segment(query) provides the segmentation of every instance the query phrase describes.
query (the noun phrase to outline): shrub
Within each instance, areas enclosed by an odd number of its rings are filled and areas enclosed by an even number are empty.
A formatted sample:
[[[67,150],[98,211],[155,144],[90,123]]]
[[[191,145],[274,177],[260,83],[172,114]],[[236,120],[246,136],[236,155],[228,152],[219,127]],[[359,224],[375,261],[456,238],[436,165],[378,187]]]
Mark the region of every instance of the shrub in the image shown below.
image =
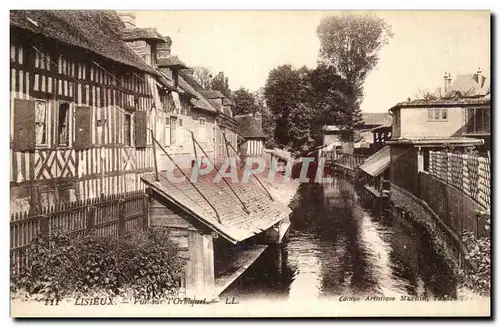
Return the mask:
[[[28,256],[30,260],[30,265],[22,269],[18,275],[12,278],[11,287],[12,293],[24,292],[32,296],[37,294],[41,298],[51,298],[60,299],[65,297],[96,293],[106,294],[110,296],[123,295],[127,292],[136,298],[159,298],[174,294],[180,284],[180,275],[184,263],[177,255],[177,247],[169,240],[167,230],[158,228],[152,228],[147,231],[121,238],[106,237],[91,235],[72,239],[56,231],[48,236],[39,235],[28,249]]]
[[[459,271],[459,276],[462,280],[462,284],[468,288],[482,295],[490,296],[491,286],[491,244],[490,237],[485,237],[477,238],[473,232],[464,232],[462,236],[462,240],[468,252],[468,256],[465,258],[475,267]],[[484,211],[476,213],[479,219],[484,219],[485,223],[484,227],[486,231],[490,231],[490,216],[489,212]]]

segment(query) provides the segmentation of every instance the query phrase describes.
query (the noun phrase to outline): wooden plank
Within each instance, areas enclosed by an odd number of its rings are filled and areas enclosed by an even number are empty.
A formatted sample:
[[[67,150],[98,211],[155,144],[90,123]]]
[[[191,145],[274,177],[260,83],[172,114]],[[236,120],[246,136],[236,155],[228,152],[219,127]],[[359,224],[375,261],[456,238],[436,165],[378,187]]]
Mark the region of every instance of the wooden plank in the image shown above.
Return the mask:
[[[224,271],[219,270],[217,276],[215,280],[215,291],[217,295],[221,294],[228,287],[251,266],[264,251],[267,247],[267,245],[256,245],[254,247],[236,252],[229,263],[226,267],[222,267]]]
[[[203,239],[204,267],[204,271],[203,275],[204,277],[205,293],[209,298],[209,300],[216,298],[218,294],[215,293],[215,283],[214,260],[214,252],[213,241],[211,235],[203,235]]]

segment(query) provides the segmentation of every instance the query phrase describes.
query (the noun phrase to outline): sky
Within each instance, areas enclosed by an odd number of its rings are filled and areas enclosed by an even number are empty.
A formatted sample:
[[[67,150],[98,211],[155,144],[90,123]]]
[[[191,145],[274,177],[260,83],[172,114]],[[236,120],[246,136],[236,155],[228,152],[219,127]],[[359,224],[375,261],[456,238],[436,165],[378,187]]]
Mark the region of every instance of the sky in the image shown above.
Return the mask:
[[[269,70],[283,64],[290,64],[297,68],[304,66],[315,68],[320,44],[316,34],[316,28],[322,18],[335,12],[321,11],[136,11],[136,27],[155,27],[162,34],[172,37],[172,54],[176,55],[190,67],[204,66],[216,73],[222,70],[229,79],[229,85],[232,90],[244,87],[253,91],[265,85]],[[480,66],[484,75],[489,76],[490,64],[490,12],[426,11],[386,11],[374,13],[386,20],[391,25],[394,36],[379,54],[379,63],[367,76],[364,87],[365,95],[361,107],[363,112],[384,112],[397,103],[415,95],[421,89],[434,89],[443,85],[444,72],[450,72],[452,79],[458,74],[475,73]]]

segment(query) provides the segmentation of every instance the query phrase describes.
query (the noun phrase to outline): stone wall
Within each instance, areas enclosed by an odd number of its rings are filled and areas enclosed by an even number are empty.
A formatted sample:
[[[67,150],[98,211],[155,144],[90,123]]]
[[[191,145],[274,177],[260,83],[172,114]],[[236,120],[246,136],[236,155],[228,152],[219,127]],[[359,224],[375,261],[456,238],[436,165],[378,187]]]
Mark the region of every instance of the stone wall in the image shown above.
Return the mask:
[[[465,263],[464,258],[467,252],[462,243],[460,238],[427,204],[411,193],[400,187],[391,183],[391,199],[393,214],[400,216],[404,219],[409,219],[422,225],[430,234],[433,240],[435,246],[443,255],[447,260],[461,266]]]

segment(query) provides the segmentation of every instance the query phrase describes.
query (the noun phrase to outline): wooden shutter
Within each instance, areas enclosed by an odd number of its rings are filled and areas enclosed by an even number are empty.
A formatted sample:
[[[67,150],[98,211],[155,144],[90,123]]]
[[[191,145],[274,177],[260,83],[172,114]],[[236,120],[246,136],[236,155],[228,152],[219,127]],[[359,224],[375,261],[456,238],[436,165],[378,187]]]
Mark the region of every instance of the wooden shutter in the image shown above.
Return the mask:
[[[75,139],[74,148],[78,150],[81,149],[87,149],[91,147],[92,141],[91,111],[90,107],[77,106],[75,109]]]
[[[36,142],[35,129],[35,101],[27,100],[15,99],[14,106],[14,120],[13,151],[34,151]]]
[[[136,111],[135,114],[135,146],[138,147],[146,147],[147,143],[147,115],[146,111]]]

